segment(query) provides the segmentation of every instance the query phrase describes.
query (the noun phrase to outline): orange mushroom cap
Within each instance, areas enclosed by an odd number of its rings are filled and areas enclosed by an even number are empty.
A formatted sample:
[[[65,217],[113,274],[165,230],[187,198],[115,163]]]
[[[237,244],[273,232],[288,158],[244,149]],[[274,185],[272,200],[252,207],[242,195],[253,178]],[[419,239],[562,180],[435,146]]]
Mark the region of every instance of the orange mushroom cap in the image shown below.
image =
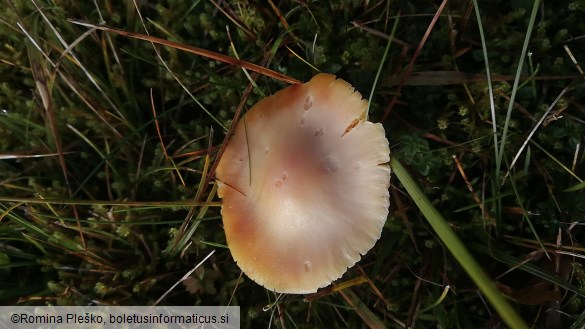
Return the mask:
[[[219,197],[223,199],[222,213],[227,242],[234,259],[246,275],[265,288],[281,293],[311,293],[339,278],[369,250],[379,238],[388,213],[390,173],[389,162],[389,144],[381,124],[365,121],[367,103],[350,84],[329,74],[318,74],[305,84],[290,86],[258,102],[238,123],[216,170]]]

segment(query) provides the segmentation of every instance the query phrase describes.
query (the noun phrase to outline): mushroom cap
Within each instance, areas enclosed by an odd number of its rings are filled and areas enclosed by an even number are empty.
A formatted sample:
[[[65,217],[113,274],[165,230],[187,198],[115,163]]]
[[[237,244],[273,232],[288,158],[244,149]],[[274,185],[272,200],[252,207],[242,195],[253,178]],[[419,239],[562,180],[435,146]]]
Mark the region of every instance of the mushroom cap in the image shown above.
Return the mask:
[[[389,161],[389,144],[382,125],[366,121],[367,101],[348,83],[329,74],[318,74],[305,84],[290,86],[260,101],[247,112],[236,127],[216,170],[219,197],[223,199],[222,214],[227,243],[234,259],[246,275],[267,289],[283,293],[311,293],[339,278],[369,250],[379,238],[388,214],[390,174]]]

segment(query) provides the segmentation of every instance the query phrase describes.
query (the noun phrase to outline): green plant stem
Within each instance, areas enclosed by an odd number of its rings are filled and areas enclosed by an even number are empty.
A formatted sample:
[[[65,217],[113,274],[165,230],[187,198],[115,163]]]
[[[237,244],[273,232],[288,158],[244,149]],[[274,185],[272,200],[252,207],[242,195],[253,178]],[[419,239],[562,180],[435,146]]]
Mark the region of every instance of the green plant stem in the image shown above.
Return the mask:
[[[503,154],[505,149],[511,116],[512,111],[514,107],[514,104],[518,89],[524,62],[528,48],[531,34],[533,30],[540,2],[540,0],[534,0],[533,6],[521,53],[509,101],[506,117],[502,131],[502,138],[500,142],[500,146],[497,159],[496,157],[496,168],[495,172],[496,176],[496,182],[500,184],[499,178],[501,165],[503,160]]]
[[[396,16],[396,18],[389,37],[387,43],[384,53],[379,65],[375,78],[370,94],[368,101],[368,106],[366,112],[366,120],[368,119],[369,115],[370,108],[374,93],[385,62],[390,49],[391,44],[394,39],[395,34],[400,18],[400,11]]]
[[[394,172],[427,220],[444,244],[476,284],[504,321],[511,328],[529,328],[526,324],[502,295],[494,283],[483,270],[451,228],[447,222],[432,204],[401,163],[394,156],[390,162],[391,167]]]

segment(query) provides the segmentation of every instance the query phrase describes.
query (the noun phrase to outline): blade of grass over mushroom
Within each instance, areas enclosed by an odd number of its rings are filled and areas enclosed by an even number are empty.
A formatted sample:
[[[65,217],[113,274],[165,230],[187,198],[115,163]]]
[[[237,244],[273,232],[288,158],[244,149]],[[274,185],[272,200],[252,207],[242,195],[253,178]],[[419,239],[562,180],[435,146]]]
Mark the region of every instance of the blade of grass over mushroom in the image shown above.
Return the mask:
[[[392,157],[390,163],[392,169],[395,174],[429,223],[433,228],[441,240],[479,288],[507,325],[513,328],[529,328],[519,316],[504,298],[493,282],[488,277],[477,262],[473,257],[442,216],[429,200],[407,171],[396,157]]]
[[[495,168],[496,182],[500,183],[500,170],[502,163],[504,150],[506,146],[506,142],[513,108],[516,96],[518,92],[518,88],[527,51],[530,40],[531,34],[533,30],[540,3],[540,0],[535,0],[534,2],[525,37],[524,42],[519,60],[517,70],[512,89],[503,129],[502,130],[502,135],[496,159]]]
[[[105,31],[136,39],[147,41],[171,47],[191,53],[232,65],[245,68],[261,74],[290,84],[300,84],[300,81],[264,67],[252,63],[237,59],[218,53],[204,49],[187,45],[151,36],[126,31],[101,25],[97,25],[77,20],[68,20],[72,23]]]
[[[239,104],[233,117],[232,122],[227,134],[225,136],[217,153],[215,160],[212,165],[208,176],[205,180],[204,189],[208,186],[215,175],[215,171],[220,161],[227,146],[231,134],[234,130],[243,111],[246,104],[247,100],[253,89],[253,85],[250,83],[246,88],[243,93],[242,97]],[[257,79],[257,76],[254,76],[253,79]]]

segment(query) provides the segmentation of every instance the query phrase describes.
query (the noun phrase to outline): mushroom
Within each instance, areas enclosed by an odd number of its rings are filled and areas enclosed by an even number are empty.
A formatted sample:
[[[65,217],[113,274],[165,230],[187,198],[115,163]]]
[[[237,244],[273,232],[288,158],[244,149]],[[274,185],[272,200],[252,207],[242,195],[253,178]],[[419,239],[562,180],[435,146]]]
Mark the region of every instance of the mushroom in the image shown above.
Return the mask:
[[[370,250],[379,238],[388,214],[390,173],[389,162],[389,145],[383,126],[366,120],[367,102],[350,84],[329,74],[318,74],[305,84],[290,86],[260,101],[249,110],[237,125],[216,170],[219,197],[223,199],[221,212],[228,246],[235,261],[247,276],[267,289],[283,293],[312,293],[338,279],[366,253]]]

